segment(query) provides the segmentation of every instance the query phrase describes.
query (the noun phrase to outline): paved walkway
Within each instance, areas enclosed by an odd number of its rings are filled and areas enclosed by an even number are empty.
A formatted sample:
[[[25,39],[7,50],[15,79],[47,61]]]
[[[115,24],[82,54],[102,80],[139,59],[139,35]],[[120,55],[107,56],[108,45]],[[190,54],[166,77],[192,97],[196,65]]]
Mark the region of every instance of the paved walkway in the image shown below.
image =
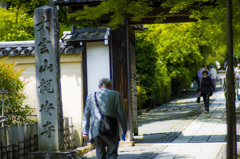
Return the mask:
[[[203,102],[200,103],[196,103],[196,93],[191,94],[182,98],[175,100],[139,116],[139,135],[134,137],[136,145],[132,147],[119,147],[119,155],[118,159],[222,159],[226,158],[225,152],[226,146],[226,135],[227,131],[226,120],[225,97],[223,91],[218,91],[211,96],[210,114],[205,114],[203,110]],[[95,159],[95,149],[85,155],[85,158]],[[237,101],[235,106],[239,107],[239,102]]]
[[[226,136],[227,130],[226,123],[225,98],[223,92],[218,92],[214,95],[218,97],[214,101],[210,106],[210,113],[206,114],[203,112],[192,122],[188,126],[173,142],[172,144],[168,144],[168,146],[153,159],[178,159],[182,158],[201,159],[214,159],[218,157],[221,150],[226,144]],[[224,157],[224,153],[221,157],[222,158]]]

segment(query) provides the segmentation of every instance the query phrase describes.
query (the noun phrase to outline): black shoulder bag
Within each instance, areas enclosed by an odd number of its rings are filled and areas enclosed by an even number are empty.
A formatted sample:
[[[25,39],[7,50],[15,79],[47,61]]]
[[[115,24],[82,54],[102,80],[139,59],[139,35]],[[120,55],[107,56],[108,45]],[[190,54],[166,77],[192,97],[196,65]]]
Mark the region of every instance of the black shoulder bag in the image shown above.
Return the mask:
[[[99,127],[99,133],[100,135],[111,136],[117,136],[118,125],[117,120],[117,119],[110,116],[102,115],[101,111],[100,110],[99,105],[97,101],[96,95],[96,91],[95,94],[95,101],[98,109],[101,116],[101,119]]]

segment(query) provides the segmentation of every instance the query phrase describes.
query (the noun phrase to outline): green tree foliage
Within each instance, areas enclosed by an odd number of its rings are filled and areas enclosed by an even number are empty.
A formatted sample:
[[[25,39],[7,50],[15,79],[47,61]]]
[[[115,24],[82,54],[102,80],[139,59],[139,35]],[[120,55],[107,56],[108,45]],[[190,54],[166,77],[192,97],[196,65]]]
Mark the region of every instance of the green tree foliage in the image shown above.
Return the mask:
[[[173,96],[177,96],[180,92],[182,90],[189,87],[191,82],[196,75],[198,69],[202,60],[203,59],[201,55],[212,53],[208,50],[212,50],[207,46],[207,42],[201,39],[202,38],[192,32],[192,27],[194,27],[193,23],[189,24],[175,24],[155,25],[150,28],[158,38],[154,42],[156,49],[158,53],[158,60],[160,67],[165,69],[160,71],[166,71],[167,75],[171,78],[171,85]],[[204,50],[200,49],[204,47]]]
[[[133,15],[132,21],[139,21],[145,16],[153,9],[149,4],[153,4],[151,0],[138,0],[134,1],[130,0],[109,0],[101,2],[101,4],[95,7],[85,7],[84,10],[80,10],[75,13],[70,14],[69,17],[73,17],[77,19],[75,20],[95,20],[103,16],[104,15],[111,13],[111,19],[108,25],[112,27],[113,28],[115,28],[119,26],[119,24],[124,24],[125,22],[125,17],[128,13],[129,14]]]
[[[171,96],[178,96],[181,90],[188,88],[195,77],[200,65],[208,55],[212,54],[213,50],[212,46],[209,42],[207,38],[203,36],[202,31],[199,27],[197,23],[186,23],[182,24],[169,24],[153,25],[149,25],[149,29],[143,32],[139,32],[135,35],[137,36],[136,41],[137,45],[136,49],[137,55],[137,72],[140,77],[140,84],[146,91],[149,98],[148,99],[147,103],[154,105],[166,102],[166,100],[169,100]]]
[[[32,109],[27,105],[23,106],[23,102],[26,97],[23,93],[24,86],[26,83],[20,79],[22,72],[25,68],[17,70],[13,68],[16,66],[16,63],[6,63],[6,58],[0,61],[0,89],[5,88],[6,91],[7,89],[9,93],[4,96],[5,106],[5,114],[7,119],[9,119],[4,123],[9,124],[16,124],[20,122],[22,123],[31,122],[35,122],[33,121],[28,119],[27,116],[32,114]],[[0,108],[2,111],[2,97],[0,100]]]
[[[214,51],[213,54],[208,56],[207,60],[206,58],[206,62],[205,64],[209,66],[209,65],[214,64],[215,64],[215,60],[216,61],[220,62],[221,66],[220,70],[221,69],[224,69],[224,62],[226,59],[226,46],[222,45],[222,47],[218,47],[220,48],[216,49],[215,53]]]
[[[158,58],[155,46],[151,40],[149,40],[149,34],[152,32],[146,31],[144,32],[138,32],[136,35],[136,59],[138,83],[139,86],[138,91],[145,91],[143,92],[138,92],[138,98],[142,99],[138,100],[138,104],[139,108],[147,108],[151,106],[156,106],[161,104],[164,103],[170,99],[171,94],[171,90],[170,88],[171,84],[171,80],[167,75],[165,70],[160,70],[162,69],[158,62]],[[143,94],[147,94],[147,99],[143,98]]]
[[[205,32],[202,32],[203,36],[208,38],[208,42],[213,46],[214,51],[210,59],[206,59],[206,64],[213,63],[217,58],[222,64],[226,56],[226,35],[227,30],[226,19],[226,0],[181,0],[177,1],[173,0],[167,0],[161,5],[167,8],[171,8],[169,13],[172,14],[179,12],[183,10],[187,10],[191,13],[190,17],[198,20],[198,24],[200,29],[205,29]],[[233,6],[232,11],[233,15],[233,19],[234,45],[234,55],[240,58],[239,46],[240,42],[239,17],[239,0],[232,0]],[[225,48],[225,50],[222,49]]]
[[[75,13],[70,14],[69,17],[74,17],[78,20],[85,20],[83,19],[92,20],[96,20],[104,16],[108,15],[111,19],[108,25],[114,28],[118,27],[120,24],[124,24],[125,20],[125,17],[131,15],[133,21],[139,21],[154,9],[152,7],[154,2],[162,2],[161,6],[169,10],[169,13],[159,13],[158,18],[163,19],[165,15],[171,15],[183,11],[187,11],[191,14],[190,18],[199,20],[200,29],[204,28],[208,28],[207,35],[204,37],[208,37],[209,42],[211,43],[215,50],[217,50],[224,45],[226,45],[226,0],[168,0],[162,1],[158,0],[154,1],[148,0],[138,0],[134,1],[128,0],[117,0],[119,1],[111,0],[103,1],[100,5],[93,7],[86,7],[82,10],[80,10]],[[239,47],[240,43],[239,16],[239,0],[233,0],[233,17],[234,39],[234,55],[240,57]],[[203,51],[206,48],[202,47]],[[203,31],[202,34],[206,34]]]
[[[29,17],[26,13],[19,11],[20,14],[18,16],[18,22],[16,22],[16,9],[12,8],[9,8],[9,10],[3,9],[5,8],[0,8],[0,41],[14,41],[29,40],[33,40],[34,38],[34,22],[33,18]]]
[[[169,15],[177,13],[181,11],[188,11],[193,14],[192,18],[198,19],[205,18],[211,16],[207,13],[214,14],[216,10],[218,13],[225,9],[225,0],[168,0],[163,1],[157,0],[154,1],[150,0],[134,0],[136,1],[128,0],[105,0],[107,1],[102,1],[100,5],[88,7],[84,7],[84,9],[70,14],[69,17],[73,17],[79,20],[96,20],[104,16],[108,15],[111,19],[108,25],[114,28],[120,25],[125,23],[125,17],[131,15],[131,21],[139,21],[150,13],[153,9],[154,2],[162,2],[161,6],[164,8],[169,9],[169,13],[159,13],[158,18],[163,19],[165,14]],[[222,15],[218,15],[219,18]],[[160,4],[154,3],[158,5]]]
[[[32,1],[26,0],[0,0],[0,3],[7,3],[8,9],[2,8],[0,8],[0,15],[1,13],[0,22],[0,41],[14,41],[33,40],[34,38],[34,19],[33,17],[34,9],[41,6],[48,4],[50,2],[47,0],[30,0]]]
[[[9,7],[7,8],[9,9],[4,9],[0,8],[0,12],[2,16],[0,18],[0,41],[14,41],[29,40],[33,40],[34,38],[34,9],[46,5],[53,5],[51,0],[0,0],[0,4],[2,2],[7,2]],[[94,21],[78,22],[69,22],[66,15],[67,15],[68,10],[66,7],[62,7],[58,12],[59,14],[60,36],[61,38],[63,35],[63,31],[67,31],[71,30],[71,25],[75,25],[77,27],[91,27],[100,25],[98,23]]]
[[[34,11],[34,9],[35,9],[44,5],[49,5],[47,4],[51,5],[52,4],[51,0],[0,0],[0,3],[7,3],[8,6],[12,7],[17,9],[17,11],[20,10],[24,10],[26,14],[33,15]],[[17,13],[18,15],[18,12]]]

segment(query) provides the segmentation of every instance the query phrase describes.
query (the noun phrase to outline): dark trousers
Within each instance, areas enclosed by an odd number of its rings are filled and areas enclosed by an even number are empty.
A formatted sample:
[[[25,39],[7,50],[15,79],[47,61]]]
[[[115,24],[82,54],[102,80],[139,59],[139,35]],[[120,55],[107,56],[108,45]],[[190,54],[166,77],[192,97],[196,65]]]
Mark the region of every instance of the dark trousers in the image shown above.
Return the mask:
[[[198,78],[197,84],[198,84],[197,91],[199,94],[199,92],[201,85],[202,78]]]
[[[216,79],[212,79],[213,86],[214,88],[212,89],[216,90]]]
[[[102,136],[98,136],[94,138],[93,143],[96,149],[97,157],[97,159],[117,159],[118,154],[119,138],[117,137],[112,137],[104,136],[100,135]],[[107,146],[107,151],[106,149]]]
[[[209,111],[209,95],[203,95],[203,98],[205,107],[205,111]]]

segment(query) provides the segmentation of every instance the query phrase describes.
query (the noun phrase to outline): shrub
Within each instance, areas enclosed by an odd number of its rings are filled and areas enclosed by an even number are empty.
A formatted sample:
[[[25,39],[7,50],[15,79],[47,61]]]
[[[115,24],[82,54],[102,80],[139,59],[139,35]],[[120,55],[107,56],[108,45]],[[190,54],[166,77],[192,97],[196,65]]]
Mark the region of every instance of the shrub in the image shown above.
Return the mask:
[[[138,109],[139,109],[143,108],[146,103],[146,102],[148,98],[146,94],[147,93],[145,89],[143,87],[139,86],[137,86],[137,101]]]
[[[24,93],[23,94],[23,89],[26,83],[22,80],[20,78],[22,74],[22,73],[26,68],[19,69],[19,70],[13,68],[17,65],[16,64],[15,62],[11,63],[6,63],[6,58],[0,61],[0,89],[4,88],[6,90],[10,93],[6,94],[5,93],[4,100],[5,104],[4,108],[6,119],[8,120],[4,123],[9,125],[12,124],[17,124],[21,122],[21,123],[34,122],[34,121],[27,118],[28,115],[31,115],[32,111],[32,109],[27,105],[23,106],[23,102],[26,97]],[[0,98],[0,108],[2,111],[2,98]]]
[[[164,63],[158,61],[158,55],[155,49],[153,44],[145,39],[146,38],[145,34],[141,33],[142,34],[138,33],[136,35],[136,59],[137,75],[138,87],[138,91],[144,91],[146,98],[146,100],[144,97],[144,101],[143,103],[141,98],[142,94],[138,92],[138,100],[140,100],[140,102],[138,102],[138,107],[142,109],[147,109],[158,106],[170,100],[171,94],[171,78],[167,75],[167,70],[164,64]]]

